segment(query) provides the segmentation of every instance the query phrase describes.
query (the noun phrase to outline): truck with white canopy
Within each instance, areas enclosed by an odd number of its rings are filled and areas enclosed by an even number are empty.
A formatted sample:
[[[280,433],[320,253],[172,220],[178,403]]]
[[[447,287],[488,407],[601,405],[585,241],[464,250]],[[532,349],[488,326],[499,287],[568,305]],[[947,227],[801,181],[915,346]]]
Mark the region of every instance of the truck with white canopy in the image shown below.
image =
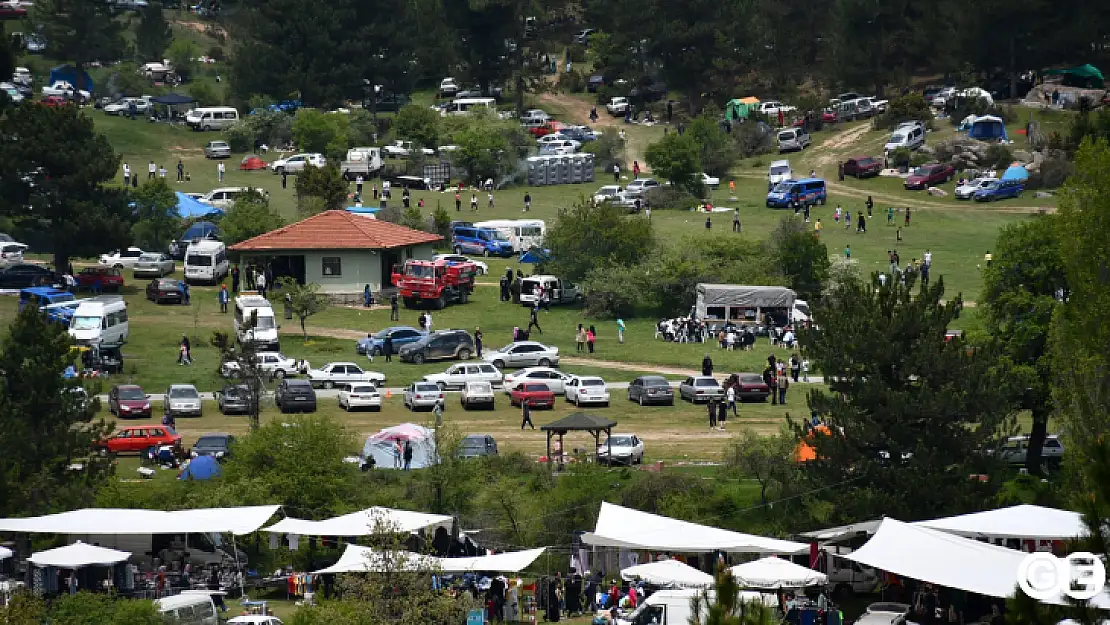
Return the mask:
[[[710,324],[730,323],[737,325],[765,325],[769,316],[779,327],[809,319],[809,307],[804,300],[799,300],[795,292],[787,287],[699,283],[696,288],[696,298],[694,314],[697,319]]]

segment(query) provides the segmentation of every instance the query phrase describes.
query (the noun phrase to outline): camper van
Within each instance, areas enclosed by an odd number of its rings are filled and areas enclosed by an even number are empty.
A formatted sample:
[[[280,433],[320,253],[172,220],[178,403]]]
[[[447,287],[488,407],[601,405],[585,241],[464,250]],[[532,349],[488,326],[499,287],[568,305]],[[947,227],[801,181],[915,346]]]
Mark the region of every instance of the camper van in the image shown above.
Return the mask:
[[[219,618],[217,614],[215,604],[210,594],[197,592],[186,592],[181,594],[164,597],[155,601],[156,607],[170,625],[219,625]]]
[[[253,343],[259,351],[279,351],[278,325],[270,302],[256,292],[245,292],[235,299],[235,308],[234,327],[237,340],[241,343]],[[252,318],[254,318],[254,328],[250,327]]]
[[[484,98],[459,98],[451,102],[443,111],[443,115],[461,115],[483,107],[493,111],[496,107],[496,99],[486,97]]]
[[[200,107],[188,112],[185,120],[187,125],[195,131],[226,130],[239,121],[240,117],[238,111],[231,107]]]
[[[537,302],[538,287],[542,287],[544,292],[549,295],[551,304],[563,304],[572,303],[582,300],[582,295],[577,286],[557,277],[549,275],[537,275],[524,278],[521,282],[519,299],[523,306],[534,306]]]
[[[122,296],[116,295],[102,295],[81,301],[73,313],[69,329],[69,333],[78,345],[88,345],[96,343],[119,343],[127,340],[129,333],[127,306]]]
[[[657,591],[649,596],[628,616],[616,620],[617,625],[687,625],[695,615],[698,621],[703,623],[707,615],[704,611],[715,598],[715,591],[704,591],[707,601],[703,601],[703,613],[697,616],[692,613],[691,599],[701,595],[703,591],[696,589],[666,589]],[[780,619],[778,612],[778,601],[775,594],[750,591],[740,591],[739,600],[745,604],[759,602],[776,613],[772,621],[777,623]]]
[[[520,219],[522,220],[492,220],[474,223],[474,227],[487,228],[501,232],[510,242],[514,251],[520,253],[542,245],[546,232],[546,226],[544,221],[538,220]]]
[[[218,241],[205,240],[191,243],[187,247],[185,257],[185,280],[191,284],[200,282],[215,283],[223,279],[229,274],[230,268],[225,245]]]

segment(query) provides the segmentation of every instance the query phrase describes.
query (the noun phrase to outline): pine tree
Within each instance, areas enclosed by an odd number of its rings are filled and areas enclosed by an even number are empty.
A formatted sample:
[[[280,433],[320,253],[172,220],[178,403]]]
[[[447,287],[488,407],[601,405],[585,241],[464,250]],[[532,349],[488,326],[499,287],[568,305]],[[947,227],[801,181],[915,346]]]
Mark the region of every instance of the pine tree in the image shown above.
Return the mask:
[[[140,18],[135,34],[135,48],[139,55],[139,60],[143,62],[162,62],[164,54],[173,38],[172,30],[164,16],[162,2],[151,2],[140,11]]]

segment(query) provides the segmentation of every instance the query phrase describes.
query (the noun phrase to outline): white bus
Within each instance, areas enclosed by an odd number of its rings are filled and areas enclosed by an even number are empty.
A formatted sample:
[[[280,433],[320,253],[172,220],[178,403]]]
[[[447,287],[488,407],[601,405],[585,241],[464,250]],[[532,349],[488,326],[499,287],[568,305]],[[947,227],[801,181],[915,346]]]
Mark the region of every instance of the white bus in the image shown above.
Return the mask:
[[[493,98],[460,98],[453,100],[443,113],[445,115],[458,115],[465,114],[476,108],[484,107],[494,111],[496,108],[496,100]]]
[[[185,260],[185,280],[190,283],[204,282],[211,283],[216,283],[228,276],[230,268],[225,245],[221,242],[209,240],[191,242],[186,249]]]
[[[503,234],[511,243],[515,252],[523,252],[535,247],[542,246],[546,233],[546,223],[542,220],[526,219],[518,220],[491,220],[475,223],[474,227],[490,228]]]
[[[239,296],[235,298],[235,308],[234,327],[237,340],[241,343],[251,343],[260,351],[276,351],[280,349],[277,324],[273,309],[269,301],[256,292],[244,292]],[[254,328],[250,327],[251,317],[255,317]]]

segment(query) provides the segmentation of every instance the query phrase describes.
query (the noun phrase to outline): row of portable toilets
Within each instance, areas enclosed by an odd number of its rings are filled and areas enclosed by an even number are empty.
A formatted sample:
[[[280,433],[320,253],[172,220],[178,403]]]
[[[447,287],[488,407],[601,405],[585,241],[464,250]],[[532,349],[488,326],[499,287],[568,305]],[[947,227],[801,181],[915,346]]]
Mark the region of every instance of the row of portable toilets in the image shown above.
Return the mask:
[[[564,184],[574,184],[594,181],[594,155],[589,153],[568,155],[546,155],[534,156],[527,158],[527,167],[528,185],[533,186],[538,186]]]

